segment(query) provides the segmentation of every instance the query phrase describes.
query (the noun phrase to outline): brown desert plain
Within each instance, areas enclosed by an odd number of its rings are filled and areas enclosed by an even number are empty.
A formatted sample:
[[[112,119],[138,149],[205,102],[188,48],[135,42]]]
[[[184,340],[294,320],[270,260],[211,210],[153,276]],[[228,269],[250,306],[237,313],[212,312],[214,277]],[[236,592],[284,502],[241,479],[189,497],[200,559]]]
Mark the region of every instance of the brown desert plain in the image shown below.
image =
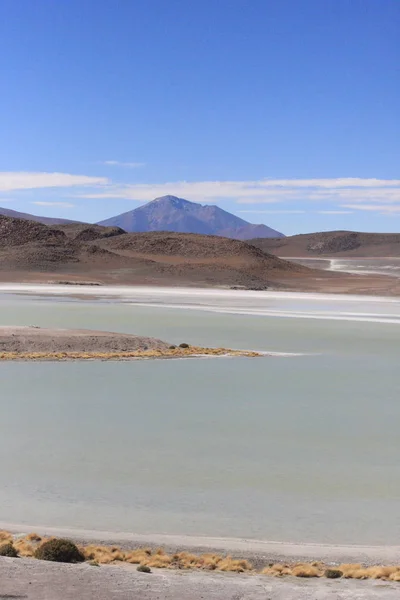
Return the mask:
[[[372,250],[382,254],[398,251],[400,236],[393,235],[333,233],[277,239],[253,240],[249,243],[215,236],[166,232],[126,233],[120,228],[74,223],[49,226],[32,221],[0,216],[0,281],[73,283],[213,287],[261,290],[269,289],[296,291],[385,295],[400,295],[400,280],[380,275],[357,275],[312,269],[275,256],[336,256],[337,247],[346,247],[346,253],[363,252],[362,256],[371,255]],[[306,250],[312,244],[319,249],[314,251]]]

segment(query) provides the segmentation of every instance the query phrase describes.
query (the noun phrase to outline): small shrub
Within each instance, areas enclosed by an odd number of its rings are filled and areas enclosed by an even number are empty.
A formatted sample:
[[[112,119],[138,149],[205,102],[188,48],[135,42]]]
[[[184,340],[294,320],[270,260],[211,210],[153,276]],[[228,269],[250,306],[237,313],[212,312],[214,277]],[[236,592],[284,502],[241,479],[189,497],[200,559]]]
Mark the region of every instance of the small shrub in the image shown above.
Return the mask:
[[[172,350],[176,349],[176,345],[171,345],[170,344],[169,349]]]
[[[179,346],[179,347],[184,349],[189,348],[189,344],[185,343],[181,343]]]
[[[45,542],[37,548],[34,555],[36,559],[56,562],[75,563],[82,562],[86,559],[84,556],[75,544],[69,540],[63,539],[52,539]]]
[[[0,556],[16,558],[18,557],[18,553],[11,542],[10,542],[0,546]]]
[[[145,573],[151,573],[151,570],[149,566],[142,564],[137,567],[137,571]]]
[[[337,569],[326,569],[325,573],[324,571],[324,575],[326,578],[335,579],[340,578],[343,576],[343,572],[341,570]]]

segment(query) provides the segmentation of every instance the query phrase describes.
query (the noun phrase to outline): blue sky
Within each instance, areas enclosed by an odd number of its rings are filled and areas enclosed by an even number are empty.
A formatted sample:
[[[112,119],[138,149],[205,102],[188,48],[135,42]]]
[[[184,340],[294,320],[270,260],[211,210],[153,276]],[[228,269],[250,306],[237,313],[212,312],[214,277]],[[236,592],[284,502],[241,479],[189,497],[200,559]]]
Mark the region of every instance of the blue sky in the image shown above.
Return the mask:
[[[96,221],[134,208],[153,198],[168,193],[199,202],[216,204],[252,222],[262,222],[288,234],[338,228],[371,231],[400,231],[400,0],[200,0],[0,0],[0,206],[22,211],[81,220]]]

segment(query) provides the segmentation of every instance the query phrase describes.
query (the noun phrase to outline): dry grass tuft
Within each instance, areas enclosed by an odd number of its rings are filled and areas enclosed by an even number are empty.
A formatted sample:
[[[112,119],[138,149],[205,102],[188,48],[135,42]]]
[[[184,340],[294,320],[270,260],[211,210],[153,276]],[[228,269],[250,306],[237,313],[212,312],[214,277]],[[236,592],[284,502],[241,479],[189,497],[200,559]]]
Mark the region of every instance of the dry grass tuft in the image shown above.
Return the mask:
[[[86,560],[94,561],[100,564],[109,564],[117,560],[121,560],[120,555],[117,548],[114,547],[114,552],[110,547],[95,545],[88,545],[80,548]]]
[[[0,542],[8,542],[13,540],[13,536],[8,532],[4,531],[0,531]]]
[[[269,575],[274,576],[280,576],[282,572],[285,567],[284,565],[278,563],[265,567],[261,572],[261,574]]]
[[[31,533],[27,535],[26,534],[25,538],[27,541],[32,542],[36,542],[38,543],[42,541],[42,537],[36,533]]]
[[[351,574],[361,569],[362,565],[358,563],[355,564],[351,563],[345,563],[340,565],[336,568],[343,572],[343,573],[344,578],[351,577]]]
[[[131,551],[125,553],[125,561],[131,564],[146,564],[149,559],[151,555],[151,550],[147,549],[141,549],[143,548]]]
[[[205,569],[206,570],[213,570],[217,569],[218,565],[222,560],[222,556],[221,556],[217,554],[210,553],[206,553],[202,555],[201,556],[201,568]]]
[[[368,578],[375,579],[388,579],[392,575],[398,572],[399,568],[395,566],[373,566],[366,569]]]
[[[142,563],[154,568],[166,568],[170,566],[173,561],[172,557],[167,554],[163,553],[164,554],[155,554],[151,556],[146,559]]]
[[[291,569],[288,565],[284,564],[277,563],[275,564],[274,564],[264,568],[261,572],[261,574],[269,575],[272,576],[276,577],[280,577],[293,574]]]
[[[227,557],[218,562],[217,566],[217,570],[221,571],[230,572],[234,572],[241,573],[247,571],[251,571],[253,568],[251,564],[247,560],[241,559],[234,559],[228,555]]]
[[[190,569],[199,567],[199,556],[185,551],[183,551],[173,555],[172,560],[173,558],[173,563],[176,568],[183,569]]]
[[[348,575],[347,574],[347,578],[357,579],[361,580],[362,579],[367,579],[369,578],[368,569],[364,568],[359,568],[361,569],[356,569]]]
[[[18,552],[20,556],[25,557],[33,557],[36,548],[33,544],[29,542],[25,539],[19,539],[14,542],[14,546]]]
[[[291,569],[291,574],[296,577],[305,578],[312,578],[321,576],[320,570],[310,564],[298,564]]]

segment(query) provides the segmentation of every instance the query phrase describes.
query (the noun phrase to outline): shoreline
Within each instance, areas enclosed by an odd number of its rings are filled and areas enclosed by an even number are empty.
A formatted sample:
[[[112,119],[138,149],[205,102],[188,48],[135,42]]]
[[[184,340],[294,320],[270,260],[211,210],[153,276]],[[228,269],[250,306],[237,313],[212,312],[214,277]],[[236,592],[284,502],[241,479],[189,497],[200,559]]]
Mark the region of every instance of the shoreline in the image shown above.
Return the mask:
[[[31,533],[38,533],[43,536],[66,537],[73,540],[79,544],[96,544],[104,546],[118,546],[123,550],[147,547],[154,549],[161,547],[167,552],[185,551],[192,553],[222,553],[231,555],[235,558],[247,559],[257,565],[267,562],[301,562],[324,561],[331,564],[350,563],[361,563],[368,566],[375,564],[388,564],[400,562],[400,546],[381,545],[333,544],[320,543],[276,541],[241,538],[227,538],[204,536],[161,534],[143,534],[80,529],[60,527],[37,526],[0,522],[0,529],[21,537]]]
[[[395,303],[400,303],[400,297],[395,295],[382,295],[369,293],[320,291],[307,291],[271,289],[267,290],[232,289],[227,287],[171,286],[134,284],[106,283],[100,286],[84,283],[75,286],[67,283],[58,284],[47,282],[0,282],[0,294],[17,294],[35,296],[58,296],[77,297],[82,300],[86,297],[95,299],[106,298],[131,300],[146,293],[159,297],[168,297],[168,295],[180,295],[188,298],[193,297],[228,298],[236,299],[251,298],[255,299],[266,298],[276,299],[335,300],[341,299],[350,302],[357,302],[361,300],[367,302],[379,301],[390,304]]]

